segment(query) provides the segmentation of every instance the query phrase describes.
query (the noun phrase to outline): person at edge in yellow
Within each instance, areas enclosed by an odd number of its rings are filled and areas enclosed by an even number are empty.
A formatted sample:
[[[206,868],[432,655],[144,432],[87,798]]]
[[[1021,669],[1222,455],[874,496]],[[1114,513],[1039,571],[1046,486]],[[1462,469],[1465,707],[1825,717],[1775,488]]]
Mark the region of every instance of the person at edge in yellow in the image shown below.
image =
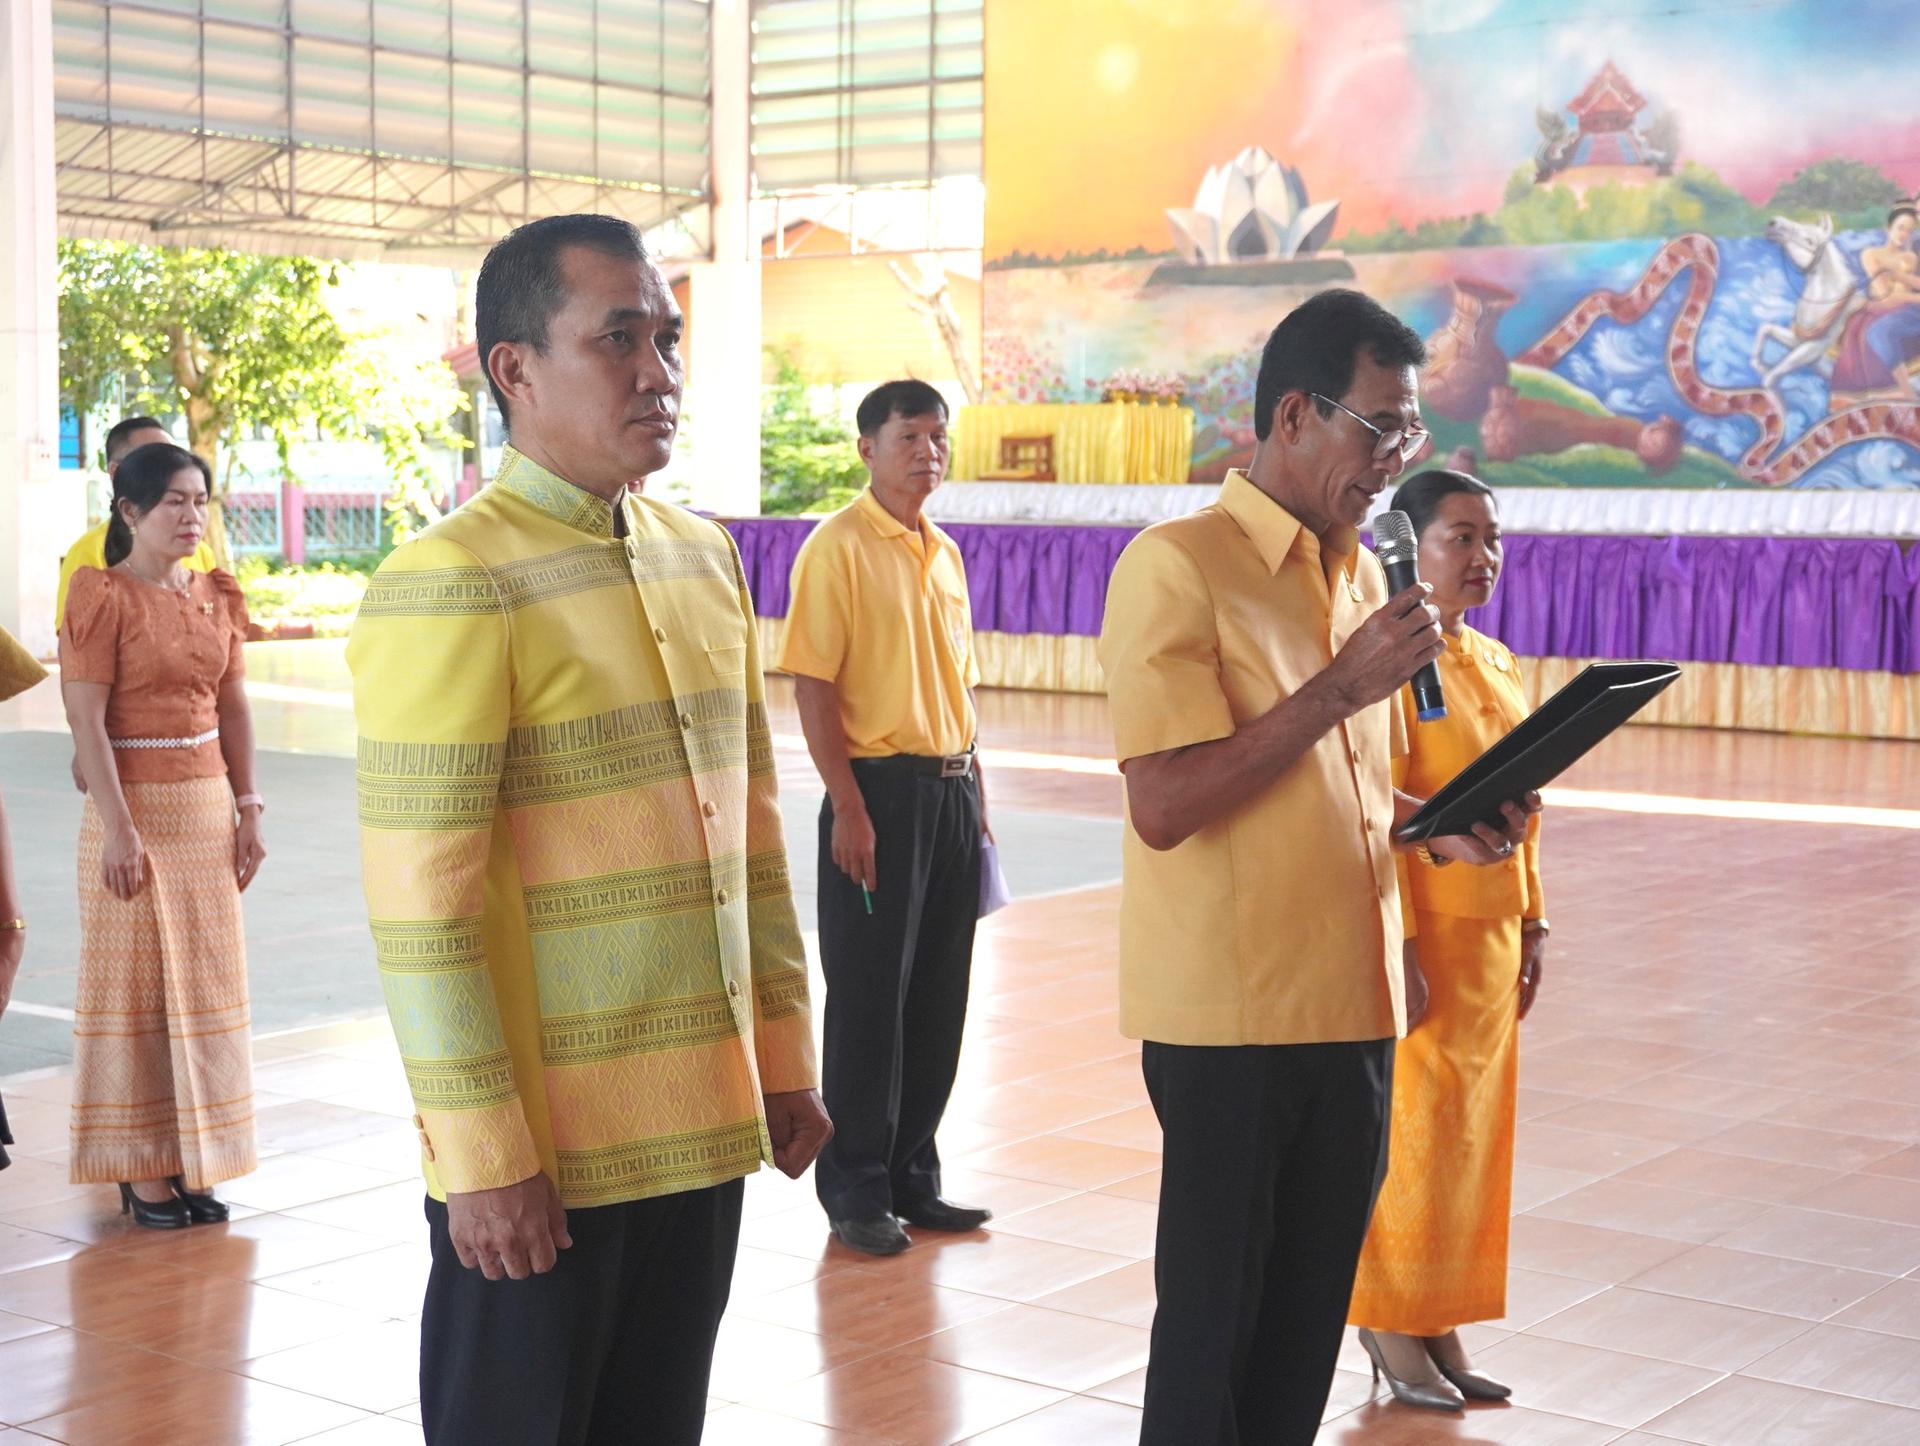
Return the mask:
[[[1538,823],[1516,855],[1484,870],[1444,870],[1415,853],[1402,903],[1408,918],[1409,971],[1423,975],[1428,990],[1425,1017],[1397,1046],[1393,1082],[1393,1161],[1363,1248],[1349,1314],[1401,1400],[1459,1410],[1464,1401],[1509,1398],[1510,1388],[1476,1372],[1454,1327],[1505,1316],[1510,1198],[1516,1123],[1518,1026],[1532,1006],[1541,980],[1548,930],[1539,871]],[[1396,765],[1396,782],[1415,794],[1441,787],[1522,720],[1528,710],[1517,663],[1505,646],[1465,625],[1464,614],[1491,601],[1504,556],[1492,489],[1460,471],[1429,470],[1398,487],[1391,505],[1409,516],[1419,541],[1419,576],[1430,585],[1448,647],[1438,663],[1448,716],[1417,728],[1411,688],[1399,696],[1413,746]]]
[[[958,547],[921,510],[943,480],[949,457],[946,405],[937,390],[922,381],[901,380],[875,388],[856,409],[859,454],[870,474],[870,488],[811,532],[796,559],[779,667],[794,676],[802,729],[827,792],[819,818],[818,913],[824,977],[823,1086],[835,1133],[816,1169],[816,1190],[836,1236],[850,1248],[874,1255],[895,1255],[911,1243],[900,1222],[938,1231],[975,1231],[992,1217],[988,1209],[944,1200],[935,1136],[956,1076],[969,988],[987,810],[975,748],[976,716],[971,690],[978,681],[966,578]]]
[[[441,1446],[564,1446],[700,1440],[715,1340],[735,1262],[745,1177],[767,1160],[797,1179],[831,1133],[816,1087],[806,965],[790,890],[752,606],[736,548],[719,525],[630,488],[667,465],[680,416],[682,315],[634,225],[609,216],[537,219],[506,236],[484,258],[476,289],[477,348],[511,438],[494,480],[471,501],[392,553],[372,579],[351,633],[365,895],[383,983],[421,1134],[432,1258],[421,1325],[420,1387],[426,1439]]]
[[[105,543],[111,518],[81,535],[67,550],[61,559],[56,598],[56,631],[63,625],[67,595],[73,574],[83,566],[106,570]],[[151,417],[135,416],[118,421],[106,434],[104,450],[106,471],[109,479],[115,474],[122,459],[136,448],[155,442],[172,442],[172,438],[159,421]],[[189,571],[207,573],[215,571],[217,564],[210,540],[203,539],[183,564]]]
[[[1386,1163],[1394,1037],[1404,1031],[1402,925],[1392,831],[1421,801],[1391,786],[1391,758],[1406,749],[1394,696],[1444,644],[1423,583],[1388,598],[1383,569],[1358,549],[1357,529],[1377,496],[1429,439],[1419,419],[1420,338],[1374,301],[1347,289],[1312,296],[1281,321],[1266,342],[1255,384],[1253,460],[1229,474],[1215,505],[1144,530],[1125,550],[1110,581],[1100,646],[1127,800],[1120,929],[1120,1029],[1142,1040],[1143,1075],[1164,1136],[1155,1263],[1156,1297],[1141,1435],[1143,1446],[1303,1446],[1315,1439],[1331,1382],[1357,1260]],[[1502,827],[1432,841],[1435,854],[1492,865],[1517,848],[1540,801],[1534,795],[1503,806]]]

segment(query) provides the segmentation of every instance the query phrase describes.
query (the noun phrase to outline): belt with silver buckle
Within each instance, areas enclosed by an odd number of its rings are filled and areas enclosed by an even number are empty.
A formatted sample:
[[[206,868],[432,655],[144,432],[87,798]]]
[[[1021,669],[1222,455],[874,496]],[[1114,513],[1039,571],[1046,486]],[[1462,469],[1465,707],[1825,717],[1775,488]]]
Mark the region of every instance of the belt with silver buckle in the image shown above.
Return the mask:
[[[975,749],[961,754],[941,756],[927,756],[900,754],[853,760],[856,767],[868,767],[901,771],[944,779],[965,778],[971,774],[975,760]]]

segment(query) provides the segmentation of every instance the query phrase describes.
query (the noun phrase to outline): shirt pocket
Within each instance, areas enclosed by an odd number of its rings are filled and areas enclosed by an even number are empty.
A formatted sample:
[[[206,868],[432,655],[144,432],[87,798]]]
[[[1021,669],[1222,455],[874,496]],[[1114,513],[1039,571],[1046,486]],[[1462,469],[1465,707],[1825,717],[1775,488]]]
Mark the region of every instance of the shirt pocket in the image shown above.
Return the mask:
[[[934,611],[935,624],[943,631],[953,658],[964,667],[970,651],[972,630],[969,605],[964,598],[938,598]]]
[[[744,675],[746,648],[745,643],[735,644],[707,645],[705,649],[711,670],[716,678],[726,681],[737,681]]]

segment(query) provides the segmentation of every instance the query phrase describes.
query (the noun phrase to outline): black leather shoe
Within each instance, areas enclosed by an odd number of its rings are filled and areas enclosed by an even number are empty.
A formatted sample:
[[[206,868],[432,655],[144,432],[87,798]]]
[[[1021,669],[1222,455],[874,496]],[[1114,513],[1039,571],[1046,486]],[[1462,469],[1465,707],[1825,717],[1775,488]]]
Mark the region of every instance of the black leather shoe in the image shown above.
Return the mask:
[[[965,1206],[936,1196],[923,1201],[913,1202],[897,1208],[896,1213],[899,1219],[909,1224],[936,1231],[965,1233],[976,1230],[992,1219],[992,1211],[986,1208]]]
[[[121,1182],[118,1187],[121,1195],[123,1214],[131,1213],[135,1223],[143,1227],[161,1229],[174,1229],[187,1227],[191,1222],[186,1206],[177,1199],[161,1202],[149,1202],[136,1195],[129,1183]]]
[[[189,1192],[184,1183],[184,1176],[177,1175],[169,1178],[169,1183],[179,1201],[184,1204],[193,1223],[222,1223],[228,1221],[230,1214],[229,1207],[210,1193]]]
[[[833,1220],[831,1224],[832,1231],[847,1248],[875,1256],[892,1256],[909,1248],[911,1241],[892,1214],[881,1215],[863,1219]]]

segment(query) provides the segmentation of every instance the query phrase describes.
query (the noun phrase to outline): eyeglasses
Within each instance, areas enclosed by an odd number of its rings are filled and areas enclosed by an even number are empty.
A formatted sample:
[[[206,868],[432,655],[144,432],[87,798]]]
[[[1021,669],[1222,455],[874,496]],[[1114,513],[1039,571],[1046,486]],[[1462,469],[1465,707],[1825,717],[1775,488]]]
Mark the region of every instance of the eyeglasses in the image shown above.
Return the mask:
[[[1385,431],[1337,401],[1316,392],[1311,391],[1308,395],[1345,413],[1374,435],[1376,442],[1371,455],[1375,461],[1385,461],[1396,456],[1403,462],[1410,461],[1430,441],[1430,433],[1423,427],[1397,428],[1390,431]]]

